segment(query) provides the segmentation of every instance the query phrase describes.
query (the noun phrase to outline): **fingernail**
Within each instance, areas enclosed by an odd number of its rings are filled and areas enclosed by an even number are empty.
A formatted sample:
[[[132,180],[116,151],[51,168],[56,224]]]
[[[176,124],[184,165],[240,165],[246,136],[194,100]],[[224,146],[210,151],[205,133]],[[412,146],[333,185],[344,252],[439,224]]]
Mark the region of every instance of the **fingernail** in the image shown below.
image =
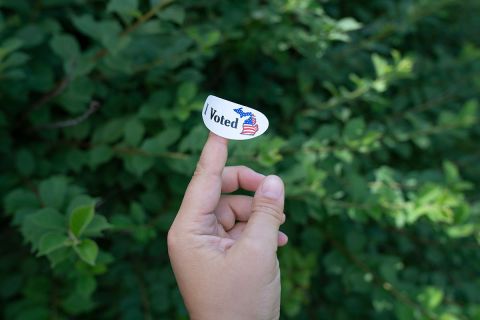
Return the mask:
[[[270,175],[265,178],[262,184],[261,189],[261,194],[265,197],[272,199],[277,199],[281,197],[283,193],[283,183],[281,179],[277,176]]]

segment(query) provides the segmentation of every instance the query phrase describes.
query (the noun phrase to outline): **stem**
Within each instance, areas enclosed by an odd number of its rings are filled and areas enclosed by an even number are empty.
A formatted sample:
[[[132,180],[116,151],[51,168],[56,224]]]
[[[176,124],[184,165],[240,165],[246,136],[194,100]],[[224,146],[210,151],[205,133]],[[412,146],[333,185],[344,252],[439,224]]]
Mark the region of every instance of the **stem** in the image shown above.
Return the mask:
[[[75,126],[78,125],[86,120],[94,113],[99,109],[101,105],[98,101],[91,101],[89,107],[85,112],[85,113],[78,117],[71,119],[57,122],[40,126],[34,129],[56,129]]]

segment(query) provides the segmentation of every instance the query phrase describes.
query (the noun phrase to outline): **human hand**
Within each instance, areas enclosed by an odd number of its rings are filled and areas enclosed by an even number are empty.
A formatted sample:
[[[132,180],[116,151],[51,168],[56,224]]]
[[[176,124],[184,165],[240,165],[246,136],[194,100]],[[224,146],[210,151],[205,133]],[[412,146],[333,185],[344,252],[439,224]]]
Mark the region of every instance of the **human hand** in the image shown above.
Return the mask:
[[[191,318],[195,320],[216,319],[263,319],[278,319],[280,312],[280,271],[276,252],[278,247],[286,244],[288,240],[285,234],[279,232],[279,226],[286,220],[283,212],[284,200],[284,185],[278,176],[265,176],[245,167],[225,167],[227,156],[227,140],[210,133],[191,181],[186,190],[182,204],[168,234],[168,250],[174,273],[185,303]],[[256,191],[254,197],[239,195],[220,195],[240,189]]]

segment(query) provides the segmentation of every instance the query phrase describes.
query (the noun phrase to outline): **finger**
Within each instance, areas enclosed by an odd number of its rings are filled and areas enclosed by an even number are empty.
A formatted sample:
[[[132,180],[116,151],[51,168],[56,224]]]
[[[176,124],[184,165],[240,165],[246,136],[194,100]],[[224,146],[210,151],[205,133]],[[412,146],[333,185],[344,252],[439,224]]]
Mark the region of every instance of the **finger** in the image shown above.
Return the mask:
[[[216,209],[214,211],[218,221],[223,227],[227,231],[231,229],[239,222],[247,222],[249,219],[252,213],[253,197],[242,195],[222,195]]]
[[[231,166],[225,168],[222,175],[222,192],[227,193],[233,192],[239,189],[239,188],[250,191],[256,191],[256,190],[265,176],[245,166]]]
[[[253,197],[241,195],[223,195],[220,200],[216,209],[215,208],[215,213],[217,217],[218,222],[223,226],[225,230],[229,230],[234,227],[236,221],[248,221],[252,211],[252,207]]]
[[[243,232],[247,224],[244,222],[237,222],[233,228],[227,232],[231,239],[236,240],[240,239]],[[288,238],[286,234],[279,230],[278,235],[278,246],[283,246],[287,244],[288,240]]]
[[[231,239],[236,240],[240,239],[242,233],[246,225],[246,222],[237,222],[233,228],[227,232]]]
[[[288,242],[288,236],[284,233],[281,231],[279,231],[278,238],[278,246],[281,246],[279,247],[285,246]]]
[[[194,174],[188,186],[184,196],[180,210],[180,214],[204,214],[213,212],[220,198],[222,181],[222,173],[228,156],[227,140],[212,133],[210,133],[199,160]]]
[[[247,246],[247,250],[249,249],[260,250],[266,253],[275,253],[278,245],[278,230],[280,226],[285,220],[285,215],[283,211],[285,192],[282,180],[277,176],[267,176],[262,182],[253,198],[252,210],[252,214],[249,219],[241,240]]]

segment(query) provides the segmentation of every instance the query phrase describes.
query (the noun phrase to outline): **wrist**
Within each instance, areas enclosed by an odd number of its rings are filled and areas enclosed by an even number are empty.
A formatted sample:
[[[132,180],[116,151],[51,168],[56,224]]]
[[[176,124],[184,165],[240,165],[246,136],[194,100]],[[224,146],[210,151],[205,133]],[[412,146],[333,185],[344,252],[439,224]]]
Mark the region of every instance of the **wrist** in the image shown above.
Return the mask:
[[[280,315],[279,314],[275,315],[265,316],[267,315],[241,314],[234,311],[228,312],[213,312],[209,313],[209,312],[198,314],[189,313],[191,320],[221,320],[225,319],[234,320],[278,320]]]

